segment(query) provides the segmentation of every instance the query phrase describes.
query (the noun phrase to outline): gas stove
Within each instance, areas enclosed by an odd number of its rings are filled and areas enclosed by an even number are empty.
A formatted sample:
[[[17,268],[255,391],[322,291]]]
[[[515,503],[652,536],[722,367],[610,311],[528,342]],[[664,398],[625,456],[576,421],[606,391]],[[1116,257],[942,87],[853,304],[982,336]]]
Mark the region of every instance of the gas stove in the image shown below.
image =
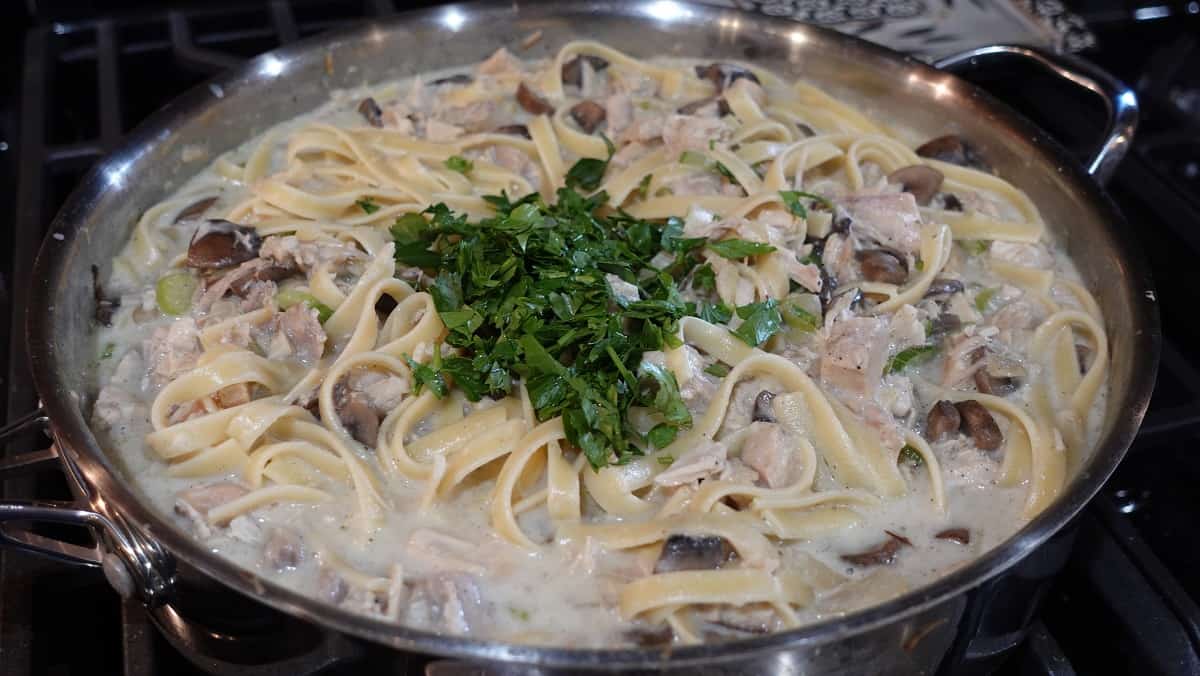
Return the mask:
[[[1135,228],[1152,264],[1163,313],[1164,345],[1158,384],[1146,421],[1124,464],[1078,522],[1074,537],[1061,545],[1069,557],[1037,616],[991,648],[1006,653],[999,674],[1200,674],[1200,549],[1194,545],[1194,514],[1200,514],[1200,460],[1191,451],[1200,438],[1200,356],[1199,285],[1195,284],[1192,261],[1200,252],[1200,3],[1183,1],[1146,6],[1134,0],[1063,4],[1055,0],[767,0],[713,0],[719,4],[830,26],[928,59],[992,42],[1021,42],[1082,53],[1136,87],[1144,113],[1137,140],[1108,189]],[[26,23],[9,21],[0,69],[0,213],[11,226],[0,233],[0,354],[4,356],[0,409],[13,422],[36,406],[23,342],[26,289],[35,252],[51,217],[83,173],[135,124],[184,90],[254,55],[321,31],[396,12],[402,4],[387,0],[264,0],[223,4],[30,2]],[[165,614],[152,619],[136,601],[122,601],[99,574],[0,549],[0,676],[99,674],[273,674],[430,673],[426,659],[342,642],[272,615],[237,636],[221,636],[190,620]],[[1083,153],[1101,124],[1095,102],[1075,99],[1035,73],[1012,70],[966,74]],[[47,461],[4,476],[0,497],[70,500],[69,488],[47,453]],[[34,432],[12,439],[8,453],[47,446],[47,439]],[[67,539],[82,534],[46,532]],[[942,671],[956,674],[953,659]]]

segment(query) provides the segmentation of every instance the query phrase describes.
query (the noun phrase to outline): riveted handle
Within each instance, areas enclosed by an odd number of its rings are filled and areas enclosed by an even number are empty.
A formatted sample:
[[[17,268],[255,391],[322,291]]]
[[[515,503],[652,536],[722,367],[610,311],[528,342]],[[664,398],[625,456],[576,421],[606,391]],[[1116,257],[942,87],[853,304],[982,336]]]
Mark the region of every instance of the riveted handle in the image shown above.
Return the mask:
[[[1107,118],[1104,134],[1098,146],[1091,154],[1086,166],[1089,173],[1102,185],[1107,184],[1132,143],[1138,120],[1138,102],[1133,90],[1102,69],[1087,61],[1070,55],[1060,54],[1022,45],[988,45],[941,58],[933,63],[936,68],[959,73],[965,66],[1010,60],[1021,60],[1034,63],[1062,79],[1093,92],[1104,101]]]

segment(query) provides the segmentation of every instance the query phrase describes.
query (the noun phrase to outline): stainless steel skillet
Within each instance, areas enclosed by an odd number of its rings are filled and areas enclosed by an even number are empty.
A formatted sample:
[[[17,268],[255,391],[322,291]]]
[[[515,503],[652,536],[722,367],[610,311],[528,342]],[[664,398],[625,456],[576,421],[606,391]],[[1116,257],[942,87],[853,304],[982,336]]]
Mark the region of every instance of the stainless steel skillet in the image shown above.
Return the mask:
[[[1017,47],[988,47],[941,63],[948,70],[972,60],[1029,59],[1098,94],[1110,115],[1105,139],[1086,169],[1046,135],[964,80],[888,50],[826,30],[722,9],[661,0],[636,2],[482,3],[427,10],[306,41],[262,56],[188,93],[146,121],[88,174],[53,222],[34,271],[28,324],[30,353],[43,410],[18,423],[48,422],[63,464],[80,494],[75,505],[0,503],[3,540],[82,565],[101,566],[120,592],[143,598],[166,629],[219,599],[245,596],[305,623],[319,637],[347,635],[409,651],[572,672],[591,669],[701,669],[724,673],[904,673],[933,671],[949,649],[959,650],[990,600],[979,590],[1001,588],[1046,550],[1038,546],[1063,528],[1109,477],[1132,439],[1151,394],[1158,357],[1158,310],[1148,272],[1125,223],[1100,187],[1128,146],[1137,114],[1132,92],[1086,64]],[[210,552],[148,505],[98,445],[86,423],[94,391],[91,385],[91,265],[106,270],[140,213],[220,154],[274,124],[324,103],[331,90],[480,60],[501,45],[512,45],[534,30],[544,31],[531,56],[545,56],[568,40],[586,37],[603,41],[636,56],[675,55],[751,61],[787,76],[802,77],[920,139],[955,131],[975,141],[1002,176],[1026,191],[1068,248],[1104,311],[1113,350],[1107,424],[1095,452],[1058,501],[1008,541],[948,577],[886,603],[796,631],[733,642],[677,649],[669,653],[646,650],[585,651],[469,640],[403,628],[323,604],[257,577]],[[99,545],[88,549],[45,539],[20,526],[39,520],[84,525],[96,532]],[[1014,594],[1001,599],[1015,614],[1034,601]],[[0,469],[46,459],[42,456],[10,459]],[[211,631],[214,636],[236,634],[236,627]]]

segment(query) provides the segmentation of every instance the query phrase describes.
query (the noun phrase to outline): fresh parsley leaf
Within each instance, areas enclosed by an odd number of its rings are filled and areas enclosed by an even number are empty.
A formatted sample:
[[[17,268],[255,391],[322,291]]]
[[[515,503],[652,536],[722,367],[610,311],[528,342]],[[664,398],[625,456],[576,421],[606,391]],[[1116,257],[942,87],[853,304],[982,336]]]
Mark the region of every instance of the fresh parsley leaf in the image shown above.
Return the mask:
[[[958,240],[959,245],[969,254],[973,256],[979,256],[986,252],[989,248],[991,243],[990,240],[978,239],[974,240]]]
[[[738,307],[736,311],[738,316],[744,320],[732,333],[750,346],[757,347],[761,345],[781,329],[782,319],[778,302],[774,299],[769,299],[761,302]]]
[[[785,300],[783,305],[782,314],[784,320],[787,325],[800,331],[809,332],[815,331],[821,327],[822,323],[820,317],[799,306],[794,302]]]
[[[391,234],[396,241],[407,243],[421,241],[425,238],[430,229],[430,225],[420,213],[410,212],[399,217],[389,229]]]
[[[447,168],[451,170],[465,175],[469,173],[473,170],[473,162],[469,159],[459,155],[454,155],[447,158],[444,163]]]
[[[356,205],[360,207],[362,211],[369,215],[378,211],[381,207],[373,201],[372,197],[366,197],[356,201]]]
[[[704,369],[704,372],[715,377],[722,378],[728,375],[731,369],[725,364],[721,362],[715,362]]]
[[[645,405],[661,413],[666,421],[675,425],[690,426],[692,421],[691,415],[683,401],[674,374],[663,366],[650,362],[643,362],[639,371],[643,378],[639,382],[639,400]]]
[[[716,286],[716,281],[715,272],[710,264],[707,263],[695,268],[692,273],[692,285],[696,290],[710,292],[715,290]]]
[[[660,423],[650,430],[647,435],[647,439],[652,446],[659,449],[668,447],[676,438],[679,430],[676,426],[665,423]],[[661,455],[658,461],[662,461]]]
[[[640,199],[646,199],[653,176],[653,174],[646,174],[640,181],[637,189]]]
[[[728,259],[737,259],[764,254],[776,251],[776,247],[769,244],[738,239],[727,239],[707,243],[707,248],[721,256]]]
[[[714,161],[714,168],[716,172],[727,179],[732,183],[736,185],[740,185],[740,183],[732,172],[720,161]]]
[[[887,362],[884,369],[885,374],[897,373],[901,372],[911,365],[928,359],[934,355],[938,350],[937,345],[922,345],[908,348],[892,356]]]
[[[415,382],[414,393],[419,394],[424,387],[429,387],[437,399],[441,399],[447,396],[449,392],[449,387],[441,372],[442,362],[441,364],[440,344],[436,344],[434,348],[434,356],[429,364],[423,364],[415,361],[406,354],[404,358],[411,371]]]
[[[723,303],[711,304],[713,303],[702,302],[696,313],[696,316],[710,323],[717,324],[726,324],[733,318],[733,310]]]
[[[913,468],[919,468],[924,462],[924,458],[916,448],[906,443],[899,452],[899,462],[906,464]]]
[[[822,196],[811,193],[800,191],[788,191],[779,191],[779,195],[787,208],[794,215],[803,218],[807,218],[807,209],[801,201],[801,198],[806,198],[818,205],[829,210],[833,210],[833,205],[831,201]]]

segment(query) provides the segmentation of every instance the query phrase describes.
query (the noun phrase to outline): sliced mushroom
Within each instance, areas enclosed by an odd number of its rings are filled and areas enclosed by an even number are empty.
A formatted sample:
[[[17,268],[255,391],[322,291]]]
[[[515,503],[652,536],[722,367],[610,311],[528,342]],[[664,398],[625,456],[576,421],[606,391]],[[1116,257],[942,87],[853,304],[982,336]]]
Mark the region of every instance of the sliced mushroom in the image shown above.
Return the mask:
[[[961,212],[964,210],[964,206],[959,198],[955,194],[946,193],[942,198],[942,206],[943,210]]]
[[[964,528],[951,528],[938,532],[934,537],[936,538],[955,542],[960,545],[968,545],[970,541],[970,533],[968,529]]]
[[[585,100],[574,105],[570,110],[570,114],[575,121],[585,133],[590,134],[594,132],[600,124],[604,122],[606,117],[606,110],[603,106],[593,101]]]
[[[934,278],[926,291],[925,297],[944,296],[948,296],[963,291],[965,287],[961,280],[946,278]]]
[[[194,219],[201,215],[211,207],[218,200],[218,196],[212,196],[200,200],[190,205],[181,211],[175,218],[174,223],[178,223]]]
[[[911,546],[911,542],[906,538],[891,531],[885,531],[888,539],[874,548],[861,553],[841,555],[841,559],[856,566],[864,567],[880,565],[889,565],[893,563],[898,552],[903,546]]]
[[[754,73],[744,67],[735,64],[715,62],[704,66],[698,65],[694,67],[697,77],[711,81],[717,89],[718,92],[722,92],[739,79],[745,78],[757,84],[762,84]]]
[[[114,298],[110,299],[105,296],[102,284],[100,281],[100,274],[98,266],[93,264],[91,270],[93,289],[93,296],[96,304],[96,308],[93,316],[97,322],[107,327],[112,325],[112,319],[116,309],[120,307],[120,298]]]
[[[801,134],[805,137],[812,137],[817,135],[816,131],[810,126],[804,123],[797,122],[796,125]]]
[[[261,241],[254,227],[244,226],[224,220],[209,220],[195,232],[188,247],[187,263],[190,267],[207,270],[231,267],[257,257]]]
[[[966,400],[955,404],[962,421],[961,430],[969,436],[976,447],[982,450],[997,450],[1004,439],[995,420],[989,411],[976,400]]]
[[[944,312],[932,320],[928,336],[931,339],[939,339],[950,333],[957,331],[962,327],[962,321],[956,314]]]
[[[609,65],[608,61],[599,56],[589,55],[580,55],[563,64],[561,71],[562,80],[564,84],[580,87],[582,83],[582,63],[585,59],[592,69],[592,70],[598,72],[606,69]]]
[[[360,103],[356,109],[370,126],[378,128],[383,127],[382,110],[378,103],[371,97],[366,97]]]
[[[458,85],[462,85],[471,84],[474,80],[472,75],[465,73],[460,73],[430,81],[429,84],[434,86],[451,84]]]
[[[708,570],[717,569],[737,559],[737,553],[728,540],[720,536],[696,536],[676,534],[668,537],[664,543],[662,550],[653,570],[654,574],[688,570]]]
[[[933,405],[927,417],[925,429],[925,437],[931,442],[941,441],[954,435],[959,431],[961,424],[961,415],[953,403],[947,400],[940,400]]]
[[[263,547],[263,560],[274,570],[281,571],[297,567],[304,556],[303,543],[299,534],[289,528],[273,528]]]
[[[322,567],[318,576],[317,583],[317,589],[319,596],[332,603],[339,604],[346,599],[349,592],[349,586],[343,577],[335,571],[329,568]]]
[[[377,414],[367,401],[354,393],[345,398],[344,405],[338,407],[338,414],[342,423],[353,438],[369,447],[374,447],[378,438],[379,426],[379,419]]]
[[[1078,364],[1081,373],[1086,373],[1091,365],[1092,355],[1092,349],[1087,345],[1075,343],[1075,350]]]
[[[626,640],[640,647],[652,648],[669,646],[674,638],[674,631],[668,624],[664,623],[653,626],[636,624],[628,629],[623,634]]]
[[[527,139],[531,139],[530,133],[526,125],[520,124],[512,124],[499,127],[493,130],[493,133],[510,135],[521,136]]]
[[[519,86],[516,93],[516,98],[520,106],[527,112],[533,115],[552,114],[555,110],[553,106],[535,93],[523,81]]]
[[[872,249],[856,252],[856,258],[859,262],[863,276],[867,281],[897,284],[903,284],[908,278],[907,266],[901,257],[890,251],[883,249]]]
[[[969,167],[990,172],[992,168],[970,142],[955,134],[950,134],[933,139],[918,147],[915,151],[918,156],[934,159],[961,166]]]
[[[683,105],[678,108],[676,112],[682,115],[696,115],[702,110],[708,106],[716,103],[718,99],[715,97],[708,97],[710,98],[699,99]]]
[[[767,422],[772,423],[776,422],[772,404],[776,395],[767,389],[759,392],[755,399],[752,420],[754,422]]]
[[[888,177],[889,182],[901,185],[903,191],[913,195],[918,205],[924,206],[928,205],[941,186],[944,180],[944,175],[936,169],[927,165],[918,164],[903,167],[891,173]]]
[[[844,235],[848,233],[852,224],[852,219],[847,216],[843,215],[841,216],[837,216],[832,219],[830,226],[831,233]]]

